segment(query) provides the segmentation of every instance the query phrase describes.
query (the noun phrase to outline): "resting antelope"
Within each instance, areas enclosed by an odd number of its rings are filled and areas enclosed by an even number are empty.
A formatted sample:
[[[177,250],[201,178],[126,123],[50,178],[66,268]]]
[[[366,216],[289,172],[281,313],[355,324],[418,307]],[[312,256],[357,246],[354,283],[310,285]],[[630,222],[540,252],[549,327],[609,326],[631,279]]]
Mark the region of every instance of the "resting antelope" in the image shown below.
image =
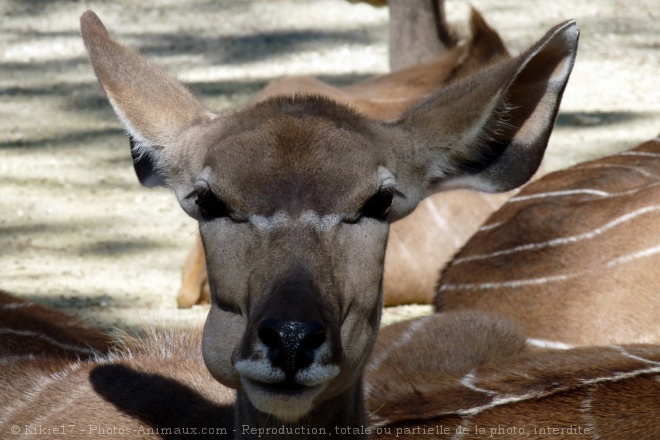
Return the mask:
[[[255,98],[256,102],[284,93],[302,92],[323,94],[351,106],[370,118],[386,120],[400,117],[435,90],[490,64],[510,57],[499,35],[490,28],[478,12],[473,9],[471,19],[471,39],[464,45],[457,45],[449,38],[450,32],[442,13],[443,2],[435,0],[396,1],[391,4],[390,34],[397,37],[390,42],[390,65],[399,72],[341,88],[334,88],[311,78],[290,78],[273,82]],[[457,193],[440,193],[424,200],[412,214],[394,223],[391,229],[386,252],[383,288],[385,306],[407,303],[431,303],[438,272],[492,212],[509,198],[510,194],[487,194],[470,191],[461,191]],[[205,256],[199,235],[183,266],[182,283],[177,295],[178,307],[190,307],[197,303],[210,302],[210,290],[207,282]],[[441,9],[439,18],[431,13],[436,7]],[[441,42],[438,34],[446,36]],[[442,56],[433,56],[443,51]]]
[[[33,302],[18,299],[0,290],[0,337],[3,341],[0,347],[0,357],[17,357],[34,355],[45,356],[49,358],[82,359],[110,351],[113,343],[110,337],[86,326],[78,320]]]
[[[223,385],[236,390],[235,424],[263,428],[309,426],[330,431],[339,426],[358,428],[365,424],[361,375],[377,333],[382,305],[383,262],[390,223],[410,214],[422,199],[437,191],[465,188],[496,192],[510,190],[528,181],[540,164],[576,54],[578,31],[572,20],[555,27],[522,55],[493,65],[432,94],[399,117],[385,121],[371,119],[332,96],[302,94],[274,96],[234,112],[218,115],[210,112],[181,85],[133,51],[114,41],[94,12],[86,11],[81,20],[82,34],[97,77],[130,137],[137,175],[147,185],[165,181],[186,213],[198,221],[207,261],[212,301],[202,340],[203,359],[211,375]],[[256,437],[255,433],[238,432],[239,437]],[[365,438],[359,430],[346,437]]]
[[[366,401],[369,408],[368,425],[357,427],[335,426],[324,435],[344,439],[352,428],[370,434],[371,438],[446,438],[479,439],[484,437],[545,439],[567,437],[585,439],[657,439],[660,434],[658,394],[660,390],[660,345],[630,345],[565,349],[536,348],[512,322],[483,312],[465,311],[438,314],[388,326],[380,332],[365,374]],[[278,436],[262,427],[234,423],[235,392],[213,380],[200,355],[201,331],[173,330],[150,331],[144,339],[127,339],[110,354],[77,361],[45,356],[40,346],[45,338],[55,342],[64,335],[56,330],[64,316],[52,310],[44,319],[38,313],[33,316],[46,325],[44,333],[33,332],[33,340],[23,339],[24,349],[36,348],[31,358],[0,357],[0,437],[7,438],[38,433],[107,438],[154,438],[239,437],[251,433],[269,438]],[[298,428],[280,424],[276,429],[289,430],[293,437],[305,438],[319,428],[303,422]],[[7,340],[0,338],[0,353],[6,353]],[[29,319],[29,311],[21,317]]]
[[[532,439],[570,438],[600,440],[639,439],[651,440],[660,438],[660,345],[642,344],[579,347],[570,349],[540,348],[509,320],[486,312],[465,310],[437,314],[385,327],[379,335],[372,358],[365,371],[366,397],[369,405],[372,438],[439,439],[527,438]]]
[[[365,376],[367,397],[377,438],[388,438],[388,432],[401,438],[527,438],[660,439],[660,340],[656,316],[660,306],[655,282],[660,251],[657,240],[660,187],[660,137],[628,151],[552,173],[525,187],[522,192],[497,211],[456,257],[442,275],[436,303],[441,313],[387,327],[381,331]]]
[[[660,342],[660,332],[657,318],[660,302],[656,282],[660,258],[660,139],[654,139],[626,152],[585,163],[549,175],[527,186],[492,216],[457,255],[442,274],[435,303],[439,311],[474,309],[496,312],[514,321],[532,338],[561,346],[614,344],[628,342]]]

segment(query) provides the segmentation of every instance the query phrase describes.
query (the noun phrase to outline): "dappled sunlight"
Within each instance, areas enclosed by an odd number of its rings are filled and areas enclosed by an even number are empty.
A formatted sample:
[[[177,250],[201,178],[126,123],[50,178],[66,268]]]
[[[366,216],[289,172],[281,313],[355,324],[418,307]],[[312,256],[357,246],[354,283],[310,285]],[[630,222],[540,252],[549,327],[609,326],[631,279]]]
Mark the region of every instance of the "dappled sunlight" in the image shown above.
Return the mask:
[[[179,78],[213,111],[224,111],[246,103],[271,80],[282,75],[315,75],[334,85],[344,85],[387,71],[387,10],[335,0],[309,1],[191,1],[153,0],[146,2],[7,0],[0,4],[0,275],[0,288],[80,315],[98,326],[138,327],[172,317],[187,323],[206,314],[204,306],[185,311],[175,309],[175,296],[180,284],[180,266],[197,233],[197,224],[184,214],[169,191],[143,189],[135,178],[128,141],[93,74],[79,32],[79,17],[86,8],[94,9],[118,39],[132,45]],[[546,166],[549,171],[626,149],[660,133],[660,90],[656,81],[660,67],[657,1],[629,2],[618,0],[576,3],[566,0],[540,5],[511,0],[473,0],[475,4],[515,53],[541,37],[543,30],[565,19],[575,18],[581,31],[578,57],[548,149]],[[430,313],[429,307],[403,308],[386,315],[384,322]],[[452,0],[446,6],[450,20],[465,21],[466,2]]]

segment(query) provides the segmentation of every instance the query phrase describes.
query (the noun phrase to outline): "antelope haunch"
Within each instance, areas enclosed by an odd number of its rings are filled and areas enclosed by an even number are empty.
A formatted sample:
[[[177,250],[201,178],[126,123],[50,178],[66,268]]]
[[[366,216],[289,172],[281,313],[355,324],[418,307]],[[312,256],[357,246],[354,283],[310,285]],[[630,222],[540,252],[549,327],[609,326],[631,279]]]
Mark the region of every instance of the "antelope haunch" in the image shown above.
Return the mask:
[[[660,400],[660,345],[648,344],[580,347],[570,349],[540,348],[510,321],[481,311],[455,311],[425,317],[388,326],[381,331],[370,362],[365,371],[366,396],[371,414],[372,439],[441,439],[526,438],[539,440],[556,438],[599,439],[660,439]]]
[[[510,57],[501,39],[476,10],[471,11],[471,36],[465,45],[447,46],[445,53],[428,62],[432,47],[426,47],[419,53],[401,48],[389,53],[392,65],[409,67],[392,74],[384,75],[341,88],[335,88],[312,78],[289,78],[272,82],[257,96],[256,101],[285,93],[304,92],[328,95],[357,109],[360,113],[375,119],[391,119],[400,117],[437,89],[499,60]],[[512,194],[486,194],[465,190],[457,194],[440,193],[426,199],[408,216],[394,223],[391,227],[386,251],[383,284],[384,306],[412,303],[431,303],[434,296],[438,273],[494,210],[506,201]],[[436,6],[442,7],[442,1],[406,0],[391,5],[390,25],[400,30],[393,29],[401,45],[421,47],[416,37],[423,35],[424,42],[439,44],[438,33],[449,34],[446,23],[440,17],[437,24],[429,15]],[[183,266],[181,286],[177,295],[178,307],[190,307],[197,303],[210,303],[210,293],[202,243],[199,235]],[[411,18],[416,12],[422,17]]]
[[[647,343],[660,341],[660,328],[657,324],[660,301],[657,286],[660,255],[660,139],[655,139],[644,143],[634,149],[552,173],[527,186],[491,217],[450,264],[441,277],[436,303],[439,311],[475,309],[497,312],[517,323],[529,337],[562,345],[601,345],[632,342]]]
[[[393,121],[376,121],[331,98],[315,95],[276,96],[234,112],[219,115],[211,113],[183,87],[141,56],[111,39],[98,17],[90,10],[81,17],[82,34],[95,71],[114,109],[129,133],[139,180],[148,184],[165,180],[186,213],[197,220],[206,254],[212,301],[203,336],[203,358],[211,374],[221,383],[237,390],[237,424],[262,427],[310,425],[331,431],[337,426],[362,427],[364,420],[361,374],[377,333],[382,302],[381,283],[389,223],[408,215],[422,199],[437,191],[460,188],[505,192],[526,182],[534,174],[542,158],[576,54],[578,31],[573,21],[558,25],[522,55],[492,66],[442,89]]]

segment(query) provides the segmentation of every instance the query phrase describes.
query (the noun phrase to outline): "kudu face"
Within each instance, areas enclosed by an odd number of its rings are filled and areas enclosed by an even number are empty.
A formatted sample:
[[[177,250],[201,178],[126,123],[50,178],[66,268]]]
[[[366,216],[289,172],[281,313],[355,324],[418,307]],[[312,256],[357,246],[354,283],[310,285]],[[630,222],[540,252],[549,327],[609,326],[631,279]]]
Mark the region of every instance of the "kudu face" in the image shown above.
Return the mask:
[[[213,301],[205,329],[204,358],[215,378],[232,387],[243,386],[255,407],[288,421],[306,413],[322,390],[324,397],[336,395],[355,382],[376,335],[382,303],[381,282],[390,208],[396,184],[374,145],[378,129],[354,112],[322,98],[267,100],[208,127],[203,144],[209,147],[196,185],[201,232],[209,267],[221,269],[208,272]],[[285,404],[272,395],[288,395]],[[249,167],[238,165],[249,157]]]
[[[376,334],[380,316],[383,263],[389,223],[410,213],[420,200],[434,192],[459,187],[503,192],[522,184],[533,175],[540,163],[576,53],[578,31],[571,21],[558,26],[524,54],[445,88],[396,121],[372,121],[343,105],[325,98],[309,96],[276,97],[227,115],[212,115],[181,85],[134,52],[112,40],[96,15],[89,10],[81,19],[83,37],[98,78],[116,112],[129,133],[138,176],[145,185],[166,181],[187,213],[198,220],[206,254],[213,304],[206,323],[203,351],[207,366],[217,380],[245,392],[254,408],[285,421],[295,421],[312,411],[316,406],[356,386]]]

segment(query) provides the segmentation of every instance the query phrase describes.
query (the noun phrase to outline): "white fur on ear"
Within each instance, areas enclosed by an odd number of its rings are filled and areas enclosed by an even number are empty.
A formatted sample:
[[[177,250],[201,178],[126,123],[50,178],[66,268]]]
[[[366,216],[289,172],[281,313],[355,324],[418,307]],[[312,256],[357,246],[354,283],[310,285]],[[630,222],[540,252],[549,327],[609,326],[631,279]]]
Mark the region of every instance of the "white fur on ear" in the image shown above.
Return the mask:
[[[162,185],[170,176],[171,170],[167,169],[166,156],[170,150],[178,147],[178,142],[185,131],[193,127],[207,122],[215,118],[185,87],[154,64],[143,57],[135,51],[122,45],[111,38],[102,22],[94,12],[88,11],[81,16],[81,26],[82,36],[96,75],[108,98],[111,105],[131,140],[131,151],[140,181],[146,186]],[[181,160],[185,160],[185,155],[179,155]]]

